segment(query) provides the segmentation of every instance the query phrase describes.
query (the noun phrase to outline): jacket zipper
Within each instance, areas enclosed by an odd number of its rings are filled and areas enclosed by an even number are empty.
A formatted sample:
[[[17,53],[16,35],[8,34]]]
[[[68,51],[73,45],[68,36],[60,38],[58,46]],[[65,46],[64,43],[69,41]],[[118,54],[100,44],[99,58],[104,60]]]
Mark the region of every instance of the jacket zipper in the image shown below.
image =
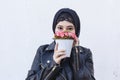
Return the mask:
[[[63,74],[61,72],[60,75],[64,78],[62,79],[67,80]]]
[[[79,55],[78,50],[76,46],[76,63],[77,67],[76,67],[78,71],[79,69],[79,57],[78,53]]]
[[[49,77],[53,71],[54,71],[57,66],[54,66],[48,75],[46,76],[45,80],[48,78],[46,77]]]
[[[42,63],[40,63],[40,67],[43,69],[44,69],[44,65],[43,67]]]
[[[47,75],[45,80],[46,80],[49,75],[50,77],[50,74],[54,71],[57,66],[53,67],[53,68],[49,74]],[[62,79],[67,80],[63,74],[61,72],[60,75],[64,78]]]

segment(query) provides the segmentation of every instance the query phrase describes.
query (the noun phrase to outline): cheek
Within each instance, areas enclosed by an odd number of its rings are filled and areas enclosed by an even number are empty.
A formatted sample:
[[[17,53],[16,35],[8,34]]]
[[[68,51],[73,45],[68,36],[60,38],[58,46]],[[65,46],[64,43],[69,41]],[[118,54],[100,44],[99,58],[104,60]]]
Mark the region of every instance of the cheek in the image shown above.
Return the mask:
[[[56,28],[55,31],[56,32],[60,31]]]
[[[62,32],[62,30],[61,30],[57,28],[56,27],[55,32]]]
[[[75,34],[75,30],[70,31]]]

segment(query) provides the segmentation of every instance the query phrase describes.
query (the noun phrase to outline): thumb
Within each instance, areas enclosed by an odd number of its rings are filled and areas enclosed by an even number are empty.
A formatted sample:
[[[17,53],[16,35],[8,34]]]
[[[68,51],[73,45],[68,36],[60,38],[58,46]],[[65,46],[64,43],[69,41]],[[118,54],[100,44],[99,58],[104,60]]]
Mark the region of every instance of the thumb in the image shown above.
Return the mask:
[[[58,50],[58,43],[56,43],[54,51]]]

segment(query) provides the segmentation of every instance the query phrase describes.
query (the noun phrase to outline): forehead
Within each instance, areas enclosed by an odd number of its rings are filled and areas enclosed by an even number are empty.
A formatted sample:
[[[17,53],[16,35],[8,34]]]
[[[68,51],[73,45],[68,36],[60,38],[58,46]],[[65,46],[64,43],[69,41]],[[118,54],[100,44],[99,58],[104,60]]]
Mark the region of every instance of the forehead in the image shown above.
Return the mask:
[[[55,26],[69,26],[74,27],[73,23],[72,23],[68,21],[61,21]]]

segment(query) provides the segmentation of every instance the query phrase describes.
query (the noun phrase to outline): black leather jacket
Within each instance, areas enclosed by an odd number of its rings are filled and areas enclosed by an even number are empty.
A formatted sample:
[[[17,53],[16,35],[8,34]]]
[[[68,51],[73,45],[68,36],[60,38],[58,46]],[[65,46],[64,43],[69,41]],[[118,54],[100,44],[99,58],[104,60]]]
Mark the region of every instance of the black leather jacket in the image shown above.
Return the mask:
[[[92,54],[90,50],[90,49],[85,48],[80,46],[73,47],[72,49],[71,56],[70,58],[66,58],[61,61],[60,65],[55,64],[54,60],[53,62],[53,58],[55,42],[54,42],[49,45],[44,45],[39,47],[38,49],[32,65],[31,70],[29,70],[28,75],[26,79],[27,80],[95,80],[94,76],[93,63],[92,58]]]

